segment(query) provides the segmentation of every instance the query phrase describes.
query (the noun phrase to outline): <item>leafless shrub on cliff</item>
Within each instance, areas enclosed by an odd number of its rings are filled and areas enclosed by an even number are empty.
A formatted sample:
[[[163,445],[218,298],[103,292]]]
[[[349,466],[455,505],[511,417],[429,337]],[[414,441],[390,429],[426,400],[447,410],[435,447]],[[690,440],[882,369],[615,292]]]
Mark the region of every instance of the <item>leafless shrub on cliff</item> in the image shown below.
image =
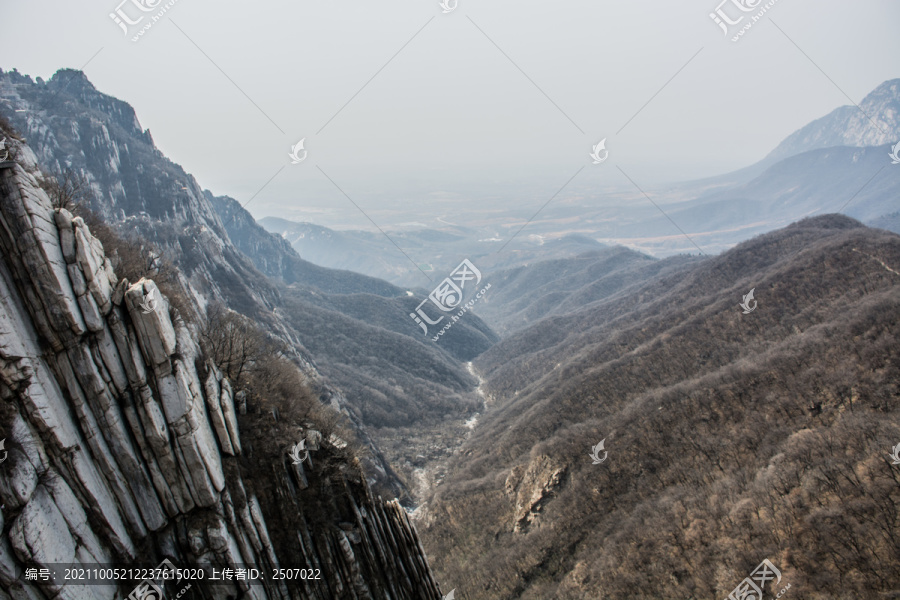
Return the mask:
[[[21,140],[21,137],[6,117],[0,114],[0,136],[10,137],[17,140]]]
[[[299,435],[300,428],[310,427],[319,430],[326,439],[333,433],[350,443],[354,443],[353,436],[345,425],[343,415],[323,404],[308,384],[307,379],[299,368],[287,355],[287,345],[268,334],[254,321],[220,304],[209,306],[206,319],[200,330],[201,344],[205,352],[229,379],[235,388],[248,394],[248,412],[246,437],[250,440],[257,436],[257,445],[273,445],[273,440],[294,439]],[[252,433],[258,430],[259,437]]]
[[[135,282],[144,277],[153,280],[166,298],[170,307],[174,309],[183,319],[191,320],[197,313],[180,280],[178,268],[167,259],[164,252],[153,245],[130,236],[121,234],[103,220],[95,213],[86,208],[84,204],[79,204],[76,211],[84,220],[94,237],[100,241],[107,256],[110,260],[117,276]]]
[[[47,193],[51,200],[53,208],[58,209],[63,208],[72,212],[76,212],[78,206],[86,202],[91,188],[85,177],[81,173],[70,168],[66,168],[62,173],[56,174],[43,173],[39,181],[40,185]]]
[[[286,349],[284,344],[269,336],[250,319],[219,304],[215,304],[208,309],[206,321],[201,329],[201,339],[206,351],[213,359],[217,365],[238,388],[247,385],[249,376],[266,368],[266,361],[281,357]]]

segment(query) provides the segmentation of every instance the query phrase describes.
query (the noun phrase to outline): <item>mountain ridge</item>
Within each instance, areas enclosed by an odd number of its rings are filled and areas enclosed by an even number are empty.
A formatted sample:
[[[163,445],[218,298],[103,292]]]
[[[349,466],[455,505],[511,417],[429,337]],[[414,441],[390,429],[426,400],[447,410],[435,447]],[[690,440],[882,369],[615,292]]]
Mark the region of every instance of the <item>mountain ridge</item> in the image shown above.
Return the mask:
[[[437,572],[466,596],[482,599],[724,597],[766,556],[779,567],[796,595],[873,598],[896,593],[898,548],[877,533],[900,525],[891,507],[900,499],[897,477],[885,455],[900,434],[900,358],[895,341],[900,332],[900,238],[838,214],[801,221],[742,243],[718,257],[701,258],[579,310],[545,319],[511,334],[474,361],[490,401],[475,430],[449,464],[446,475],[421,511],[420,530]],[[609,459],[592,465],[590,450],[603,439]],[[754,311],[744,315],[738,303],[755,288]],[[480,561],[466,561],[470,548],[480,548]]]
[[[848,105],[840,107],[799,129],[783,140],[764,160],[775,160],[817,149],[839,146],[862,147],[874,147],[897,143],[900,138],[900,78],[883,82],[872,91],[856,106]]]
[[[418,544],[417,535],[401,507],[372,497],[358,460],[330,437],[335,432],[313,396],[295,387],[289,402],[270,393],[263,399],[233,390],[231,381],[201,346],[201,340],[150,278],[131,283],[117,277],[109,257],[84,220],[53,204],[38,182],[37,157],[18,139],[10,145],[15,161],[0,163],[0,425],[5,435],[0,484],[0,596],[8,598],[59,598],[65,600],[115,600],[137,585],[177,591],[214,600],[312,598],[319,600],[365,596],[436,600],[442,596]],[[147,569],[164,560],[180,569],[199,568],[206,576],[151,576],[152,581],[115,581],[95,574],[91,582],[63,577],[61,565]],[[277,580],[272,572],[289,564],[318,568],[317,582]],[[271,437],[289,439],[301,434],[310,444],[305,462],[288,462],[285,449]],[[245,577],[225,581],[211,570],[242,569],[252,565],[270,575],[251,584]],[[23,576],[26,566],[53,574],[34,579]],[[298,376],[295,366],[284,360],[282,368]],[[267,376],[284,376],[285,371],[269,370]],[[277,357],[267,357],[268,367],[277,364]]]
[[[361,420],[367,414],[389,415],[400,406],[408,407],[403,413],[429,419],[450,418],[463,422],[476,405],[475,382],[461,361],[491,344],[492,332],[474,316],[457,326],[437,345],[423,338],[415,322],[408,317],[415,299],[389,283],[351,272],[326,269],[305,261],[280,238],[263,230],[235,200],[203,190],[193,177],[156,150],[128,104],[98,92],[81,73],[73,78],[63,70],[47,82],[37,82],[15,72],[0,72],[0,111],[37,149],[37,161],[47,170],[46,181],[71,172],[84,179],[87,189],[81,207],[136,243],[155,246],[166,261],[181,267],[176,278],[192,301],[184,306],[198,306],[196,321],[203,322],[205,309],[219,301],[253,320],[287,344],[293,359],[300,363],[325,404],[336,404],[354,424],[361,439],[368,442],[370,452],[364,458],[371,483],[384,493],[410,502],[404,481],[398,478]],[[386,378],[394,382],[362,394],[364,374],[337,364],[340,353],[377,355]],[[398,332],[430,368],[423,371],[410,357],[394,351]],[[431,396],[460,399],[459,410],[447,410],[447,401],[431,402]],[[315,338],[318,329],[335,332],[333,338]],[[365,303],[381,312],[366,315]],[[316,313],[318,324],[304,315]],[[335,307],[344,306],[349,314],[341,314]],[[403,461],[403,456],[391,456],[391,462]],[[407,410],[418,403],[423,410]],[[314,345],[318,356],[308,350]]]

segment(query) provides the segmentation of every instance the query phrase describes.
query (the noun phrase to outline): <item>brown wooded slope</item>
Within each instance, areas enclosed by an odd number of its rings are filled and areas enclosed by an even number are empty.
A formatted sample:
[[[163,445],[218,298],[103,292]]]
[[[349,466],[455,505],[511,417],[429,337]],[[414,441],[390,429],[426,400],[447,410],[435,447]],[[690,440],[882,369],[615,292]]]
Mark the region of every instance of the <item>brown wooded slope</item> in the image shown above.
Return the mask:
[[[837,215],[809,219],[746,242],[728,252],[675,273],[656,277],[627,295],[540,322],[498,344],[475,361],[494,400],[429,502],[420,530],[438,576],[465,599],[725,598],[764,558],[772,561],[784,574],[777,591],[790,582],[789,599],[900,597],[900,469],[887,455],[900,440],[900,237]],[[745,316],[737,303],[754,287],[758,308]],[[590,448],[605,438],[608,460],[592,465]]]

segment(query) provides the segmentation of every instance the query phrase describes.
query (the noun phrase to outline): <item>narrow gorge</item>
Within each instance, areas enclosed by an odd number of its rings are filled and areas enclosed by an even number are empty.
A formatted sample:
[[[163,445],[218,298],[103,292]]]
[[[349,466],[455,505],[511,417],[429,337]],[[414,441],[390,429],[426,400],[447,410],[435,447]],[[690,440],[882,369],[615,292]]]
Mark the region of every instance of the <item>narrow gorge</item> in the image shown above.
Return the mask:
[[[54,598],[111,600],[128,596],[136,581],[87,585],[65,578],[65,565],[153,567],[165,559],[180,568],[203,568],[205,579],[191,579],[187,598],[222,599],[434,599],[442,598],[412,525],[399,504],[373,497],[358,460],[335,435],[324,435],[303,423],[308,452],[301,462],[292,461],[287,452],[298,440],[270,439],[275,451],[249,447],[240,435],[245,422],[260,430],[278,426],[278,411],[254,410],[201,347],[198,332],[169,303],[150,278],[132,282],[117,277],[111,259],[84,221],[64,208],[55,208],[36,177],[38,160],[25,142],[13,141],[14,160],[0,163],[0,432],[6,451],[0,464],[0,526],[0,600]],[[256,580],[210,580],[210,574],[252,566],[263,574]],[[278,569],[308,570],[307,578],[273,578]],[[52,576],[33,580],[23,576],[31,568]]]

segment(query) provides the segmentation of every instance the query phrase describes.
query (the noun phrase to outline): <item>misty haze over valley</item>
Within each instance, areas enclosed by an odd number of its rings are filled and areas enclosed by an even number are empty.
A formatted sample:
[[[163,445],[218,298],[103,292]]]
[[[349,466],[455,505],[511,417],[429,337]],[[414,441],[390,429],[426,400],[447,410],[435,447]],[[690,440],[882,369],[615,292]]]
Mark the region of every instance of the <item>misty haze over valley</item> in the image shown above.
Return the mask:
[[[0,31],[0,600],[302,600],[900,599],[900,71],[899,6],[889,1],[738,0],[610,4],[445,0],[411,3],[209,3],[196,0],[119,0],[109,3],[5,3]]]

